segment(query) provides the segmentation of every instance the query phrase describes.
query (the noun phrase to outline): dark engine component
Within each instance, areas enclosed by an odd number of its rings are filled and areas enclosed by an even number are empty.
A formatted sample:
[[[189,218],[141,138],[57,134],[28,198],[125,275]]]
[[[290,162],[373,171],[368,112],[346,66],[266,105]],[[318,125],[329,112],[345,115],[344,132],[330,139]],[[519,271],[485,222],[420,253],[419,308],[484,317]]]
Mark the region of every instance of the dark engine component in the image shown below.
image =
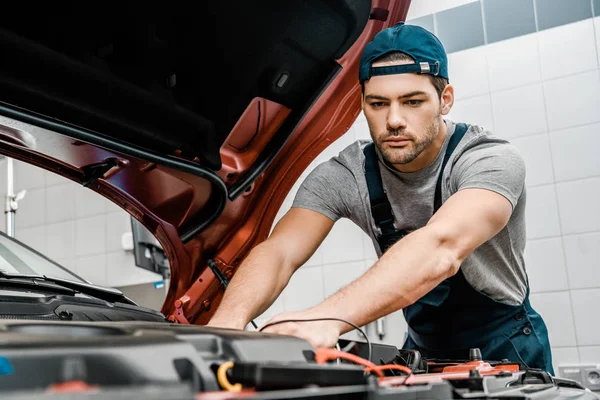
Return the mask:
[[[269,334],[166,323],[138,322],[13,321],[0,322],[0,399],[169,399],[175,400],[260,399],[455,399],[471,397],[481,399],[588,399],[600,400],[599,396],[585,389],[577,382],[553,377],[543,371],[531,370],[514,363],[477,361],[477,350],[462,361],[424,359],[417,351],[401,350],[389,345],[372,344],[372,362],[359,358],[369,350],[364,342],[339,341],[347,353],[340,352],[332,359],[322,364],[316,363],[322,350],[312,348],[306,341],[293,337]],[[341,353],[348,357],[337,360]]]

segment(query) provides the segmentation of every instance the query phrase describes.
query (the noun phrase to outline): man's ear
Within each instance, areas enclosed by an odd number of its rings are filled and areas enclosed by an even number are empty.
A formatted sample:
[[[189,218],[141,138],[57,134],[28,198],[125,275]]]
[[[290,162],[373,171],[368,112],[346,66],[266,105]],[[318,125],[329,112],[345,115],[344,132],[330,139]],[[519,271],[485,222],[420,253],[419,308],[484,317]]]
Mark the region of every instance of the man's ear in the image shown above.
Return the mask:
[[[441,95],[441,114],[443,115],[447,115],[450,111],[454,103],[454,90],[452,85],[448,84],[444,89]]]

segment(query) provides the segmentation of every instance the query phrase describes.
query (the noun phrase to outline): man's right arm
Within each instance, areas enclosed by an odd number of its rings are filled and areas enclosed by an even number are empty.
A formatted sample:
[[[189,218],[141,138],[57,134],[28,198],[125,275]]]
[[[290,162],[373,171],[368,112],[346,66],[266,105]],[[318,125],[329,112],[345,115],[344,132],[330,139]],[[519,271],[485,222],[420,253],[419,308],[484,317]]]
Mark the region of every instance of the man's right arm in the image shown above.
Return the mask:
[[[334,225],[334,221],[322,214],[305,208],[291,208],[278,223],[269,238],[251,251],[235,273],[229,285],[219,306],[208,325],[238,329],[243,329],[252,319],[266,311],[278,297],[286,286],[294,272],[312,256]]]

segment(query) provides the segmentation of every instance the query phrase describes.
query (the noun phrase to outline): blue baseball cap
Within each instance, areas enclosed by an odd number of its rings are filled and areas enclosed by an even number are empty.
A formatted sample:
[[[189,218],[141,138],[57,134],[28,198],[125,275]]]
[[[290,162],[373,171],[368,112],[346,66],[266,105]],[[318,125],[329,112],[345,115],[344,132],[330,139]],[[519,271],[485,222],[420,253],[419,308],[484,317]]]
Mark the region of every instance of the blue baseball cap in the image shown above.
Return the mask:
[[[374,76],[407,73],[430,74],[448,79],[448,64],[446,52],[441,42],[434,34],[419,26],[413,25],[408,25],[403,22],[399,23],[378,33],[367,45],[363,51],[360,62],[359,77],[360,84]],[[388,66],[380,67],[372,67],[372,63],[385,54],[397,51],[404,53],[410,56],[415,60],[414,64]]]

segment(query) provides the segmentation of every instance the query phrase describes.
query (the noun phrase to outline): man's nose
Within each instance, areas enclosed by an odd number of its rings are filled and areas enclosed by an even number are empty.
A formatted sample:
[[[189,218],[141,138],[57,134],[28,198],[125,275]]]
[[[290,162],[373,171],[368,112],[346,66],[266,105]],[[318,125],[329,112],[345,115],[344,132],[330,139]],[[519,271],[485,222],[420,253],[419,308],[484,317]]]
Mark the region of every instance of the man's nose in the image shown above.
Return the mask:
[[[401,109],[399,105],[393,102],[388,109],[387,122],[387,126],[388,130],[397,130],[406,127],[406,121],[404,117]]]

